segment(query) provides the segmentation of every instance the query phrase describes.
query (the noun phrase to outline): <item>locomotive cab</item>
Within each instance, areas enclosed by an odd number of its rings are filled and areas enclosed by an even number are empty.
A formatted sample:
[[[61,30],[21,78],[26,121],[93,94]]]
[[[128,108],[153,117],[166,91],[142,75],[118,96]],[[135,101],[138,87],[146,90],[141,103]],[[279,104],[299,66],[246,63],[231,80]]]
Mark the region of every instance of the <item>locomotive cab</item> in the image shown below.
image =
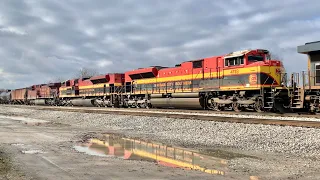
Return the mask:
[[[246,50],[233,52],[224,56],[224,70],[228,72],[229,71],[233,74],[248,74],[248,76],[253,78],[251,83],[245,85],[252,87],[252,82],[256,83],[258,87],[259,86],[279,86],[283,78],[284,70],[282,62],[278,60],[272,60],[270,54],[268,50],[260,49],[253,50]]]
[[[268,50],[256,49],[258,50],[248,50],[233,52],[225,56],[225,65],[226,67],[243,65],[260,64],[266,64],[270,63],[271,59],[270,54]]]
[[[229,54],[225,56],[225,65],[226,67],[242,65],[262,64],[268,64],[272,61],[275,62],[278,60],[271,60],[270,54],[268,50],[256,49],[258,50],[247,50],[234,52]]]

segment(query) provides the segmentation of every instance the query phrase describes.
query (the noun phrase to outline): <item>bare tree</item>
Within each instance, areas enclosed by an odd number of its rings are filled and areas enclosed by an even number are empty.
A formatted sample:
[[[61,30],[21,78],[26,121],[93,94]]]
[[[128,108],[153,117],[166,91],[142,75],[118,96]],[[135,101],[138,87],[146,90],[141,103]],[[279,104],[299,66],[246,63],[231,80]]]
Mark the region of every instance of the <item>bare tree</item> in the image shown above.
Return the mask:
[[[96,69],[88,68],[82,68],[76,73],[75,78],[89,78],[96,75],[99,75],[98,71],[94,70]]]
[[[61,82],[66,81],[66,79],[61,77],[55,77],[57,78],[52,78],[52,79],[47,82],[49,83],[57,83]]]
[[[283,61],[283,57],[276,53],[272,52],[268,53],[270,54],[270,58],[274,60],[278,60]]]
[[[91,68],[82,68],[80,69],[79,69],[71,79],[72,79],[89,78],[93,76],[99,75],[98,71],[95,70]],[[66,82],[64,81],[69,80],[62,77],[55,77],[53,78],[52,78],[47,82],[48,84],[53,83]]]

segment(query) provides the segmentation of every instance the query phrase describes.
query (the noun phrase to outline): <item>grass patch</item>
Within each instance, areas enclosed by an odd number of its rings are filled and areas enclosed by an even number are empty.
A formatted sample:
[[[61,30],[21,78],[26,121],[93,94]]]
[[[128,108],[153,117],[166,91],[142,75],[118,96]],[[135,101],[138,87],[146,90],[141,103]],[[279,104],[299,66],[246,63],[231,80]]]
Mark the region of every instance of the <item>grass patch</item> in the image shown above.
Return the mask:
[[[28,180],[32,178],[27,178],[24,173],[21,172],[16,169],[13,165],[12,160],[10,154],[7,153],[0,148],[0,180],[4,179],[7,180]]]
[[[0,150],[0,177],[5,178],[6,178],[8,174],[9,174],[12,168],[12,165],[10,161],[10,157],[7,156],[6,153]]]

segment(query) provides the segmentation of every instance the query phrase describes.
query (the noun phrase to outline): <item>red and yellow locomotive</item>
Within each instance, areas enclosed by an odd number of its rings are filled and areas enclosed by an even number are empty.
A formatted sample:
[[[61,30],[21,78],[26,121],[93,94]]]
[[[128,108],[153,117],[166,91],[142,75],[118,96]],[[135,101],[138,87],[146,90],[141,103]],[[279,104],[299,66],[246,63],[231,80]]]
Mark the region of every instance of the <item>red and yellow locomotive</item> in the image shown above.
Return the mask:
[[[233,109],[237,111],[246,108],[256,109],[257,111],[261,111],[265,108],[269,108],[273,107],[272,100],[269,98],[273,87],[281,86],[281,75],[284,71],[282,63],[277,60],[271,60],[268,50],[257,49],[255,50],[248,50],[235,52],[222,56],[217,56],[191,61],[184,62],[173,67],[152,67],[139,69],[127,72],[125,77],[126,85],[132,86],[131,91],[123,94],[130,95],[131,101],[135,100],[140,103],[135,104],[138,106],[145,102],[144,107],[150,104],[154,107],[194,108],[222,110],[223,109]]]
[[[124,74],[118,73],[114,73],[112,74],[107,74],[96,76],[88,78],[69,80],[63,83],[60,91],[61,105],[89,106],[113,106],[114,102],[115,101],[111,98],[116,96],[113,96],[122,92],[124,79]]]

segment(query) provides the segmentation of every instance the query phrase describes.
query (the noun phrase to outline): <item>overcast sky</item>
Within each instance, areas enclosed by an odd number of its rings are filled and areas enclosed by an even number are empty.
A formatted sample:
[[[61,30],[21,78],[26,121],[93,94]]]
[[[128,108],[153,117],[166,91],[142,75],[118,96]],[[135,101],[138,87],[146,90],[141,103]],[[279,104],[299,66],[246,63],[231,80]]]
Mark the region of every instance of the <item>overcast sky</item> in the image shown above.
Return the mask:
[[[172,66],[183,61],[223,54],[239,50],[261,48],[268,49],[282,58],[288,71],[301,71],[307,67],[307,57],[297,53],[296,48],[306,42],[320,40],[320,2],[315,0],[263,0],[259,1],[255,0],[91,0],[61,0],[57,1],[49,0],[0,0],[0,88],[17,88],[45,82],[58,77],[67,78],[71,77],[82,67],[89,67],[97,69],[100,73],[115,72],[124,72],[131,69],[155,65]]]

